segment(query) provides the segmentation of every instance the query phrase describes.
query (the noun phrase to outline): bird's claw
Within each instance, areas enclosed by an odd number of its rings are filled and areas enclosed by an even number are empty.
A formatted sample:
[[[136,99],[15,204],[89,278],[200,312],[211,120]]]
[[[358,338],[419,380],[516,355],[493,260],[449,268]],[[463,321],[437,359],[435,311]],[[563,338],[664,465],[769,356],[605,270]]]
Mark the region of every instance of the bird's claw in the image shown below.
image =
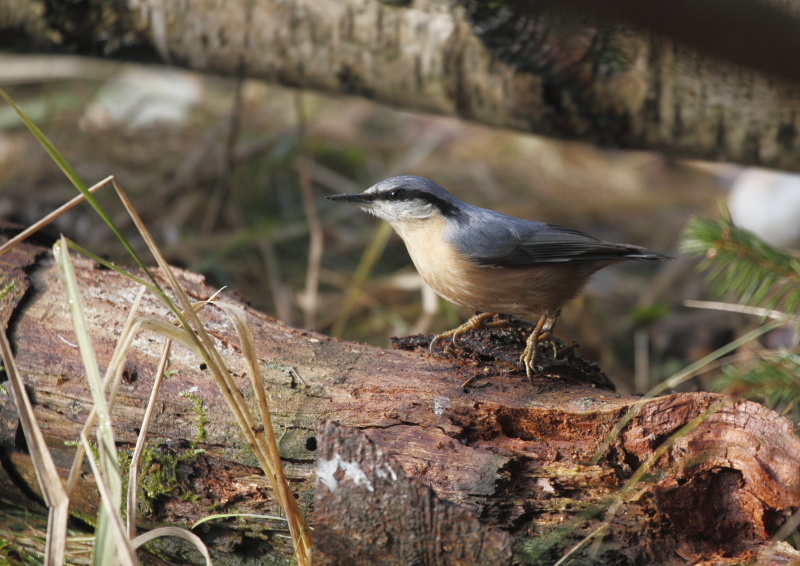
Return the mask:
[[[431,356],[435,357],[434,352],[434,346],[440,339],[452,337],[453,347],[457,349],[458,345],[457,341],[459,337],[468,331],[478,329],[484,326],[485,320],[495,315],[492,313],[482,313],[474,316],[465,323],[454,329],[434,336],[429,346],[429,352]]]
[[[439,340],[445,336],[444,334],[438,334],[433,337],[429,345],[429,355],[435,358],[436,354],[434,348],[435,345]]]
[[[552,318],[542,315],[533,331],[526,340],[526,347],[520,358],[520,362],[524,365],[528,379],[533,384],[532,378],[535,368],[534,363],[536,359],[539,344],[545,341],[552,341],[552,336],[550,331],[554,322]],[[542,331],[547,323],[550,323],[545,331]]]
[[[534,368],[534,364],[536,357],[536,351],[538,346],[538,342],[534,341],[531,344],[530,340],[520,358],[521,363],[524,365],[528,379],[532,384],[532,380]]]
[[[458,348],[457,339],[464,332],[456,332],[457,329],[440,334],[434,336],[430,343],[429,348],[429,353],[432,357],[436,357],[434,346],[440,340],[448,337],[452,335],[452,339],[453,347]],[[442,352],[447,352],[449,348],[445,347]]]

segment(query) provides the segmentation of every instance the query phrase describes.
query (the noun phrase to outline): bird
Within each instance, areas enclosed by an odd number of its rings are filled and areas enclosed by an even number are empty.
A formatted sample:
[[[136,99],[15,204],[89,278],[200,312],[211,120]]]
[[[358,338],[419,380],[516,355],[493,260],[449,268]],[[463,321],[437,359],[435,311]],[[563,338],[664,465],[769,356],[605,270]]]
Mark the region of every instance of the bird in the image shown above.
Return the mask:
[[[547,340],[563,305],[578,295],[593,274],[604,267],[626,260],[663,261],[673,258],[632,245],[604,242],[574,229],[514,217],[463,202],[431,179],[404,174],[378,182],[359,194],[328,195],[326,199],[357,206],[390,224],[405,243],[414,265],[427,284],[443,299],[478,314],[457,328],[435,336],[430,345],[431,354],[438,340],[451,337],[455,346],[464,332],[480,328],[495,314],[526,316],[539,319],[528,339],[520,360],[530,381],[534,373],[538,344]]]

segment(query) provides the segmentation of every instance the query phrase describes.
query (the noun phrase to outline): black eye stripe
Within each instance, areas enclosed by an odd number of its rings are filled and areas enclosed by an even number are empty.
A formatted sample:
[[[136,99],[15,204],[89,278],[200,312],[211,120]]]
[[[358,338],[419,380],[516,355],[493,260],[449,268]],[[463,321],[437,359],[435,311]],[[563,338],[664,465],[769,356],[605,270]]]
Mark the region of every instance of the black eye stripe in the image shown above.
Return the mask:
[[[392,201],[397,202],[402,201],[421,200],[429,202],[428,195],[420,191],[412,190],[398,187],[387,191],[383,191],[379,193],[372,195],[372,200]]]
[[[400,187],[396,187],[387,191],[366,195],[363,196],[369,200],[376,201],[399,202],[406,201],[421,200],[435,207],[445,216],[459,217],[461,214],[453,204],[439,197],[428,192],[414,189],[409,189]],[[391,195],[397,191],[400,191],[400,195],[393,197]]]

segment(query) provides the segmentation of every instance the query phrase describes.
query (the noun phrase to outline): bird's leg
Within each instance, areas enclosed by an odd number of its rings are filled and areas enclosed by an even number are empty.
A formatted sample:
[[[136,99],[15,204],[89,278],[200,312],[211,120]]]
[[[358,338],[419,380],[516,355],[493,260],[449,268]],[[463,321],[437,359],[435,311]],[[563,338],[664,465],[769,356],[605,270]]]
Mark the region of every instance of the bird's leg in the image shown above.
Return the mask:
[[[532,382],[533,365],[536,359],[537,349],[540,339],[540,335],[548,317],[542,314],[536,326],[533,331],[526,340],[526,347],[521,356],[520,360],[525,367],[528,379]],[[549,337],[549,332],[545,334]]]
[[[561,309],[557,309],[554,315],[548,316],[543,326],[542,331],[538,338],[538,342],[541,343],[545,341],[549,341],[553,350],[553,356],[555,359],[558,349],[556,344],[552,339],[554,327],[561,312]]]
[[[453,345],[457,347],[457,338],[461,336],[463,333],[483,327],[486,320],[494,315],[494,313],[480,313],[472,317],[467,321],[465,323],[454,329],[441,334],[436,335],[431,341],[429,348],[430,353],[433,354],[434,346],[440,339],[450,337],[452,336]]]
[[[558,318],[561,313],[561,309],[559,308],[555,310],[554,314],[548,316],[543,328],[544,332],[552,333]]]

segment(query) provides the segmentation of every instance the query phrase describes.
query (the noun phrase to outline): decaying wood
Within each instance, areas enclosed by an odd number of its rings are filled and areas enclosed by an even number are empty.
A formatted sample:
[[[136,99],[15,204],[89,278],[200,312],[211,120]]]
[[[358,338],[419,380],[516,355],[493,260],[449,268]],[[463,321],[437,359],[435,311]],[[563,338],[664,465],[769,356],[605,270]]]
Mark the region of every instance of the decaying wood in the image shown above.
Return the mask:
[[[257,78],[293,86],[360,95],[405,108],[439,113],[533,133],[625,148],[661,150],[685,157],[716,159],[796,170],[800,161],[798,84],[709,56],[665,38],[618,24],[599,24],[542,9],[559,2],[481,2],[466,0],[379,1],[375,0],[229,0],[224,3],[203,0],[49,2],[45,0],[1,0],[0,5],[0,47],[20,51],[50,51],[175,64],[203,72]],[[691,13],[681,16],[693,3],[660,3],[674,25],[657,28],[685,38],[689,30],[701,38],[695,45],[733,45],[726,55],[773,53],[760,67],[774,72],[776,60],[794,61],[800,3],[796,0],[750,1],[757,16],[771,10],[771,27],[758,17],[746,25],[747,3],[737,2],[738,9],[718,7],[715,15],[701,11],[700,21],[711,29],[705,35]],[[624,2],[599,3],[574,0],[570,3],[591,12],[633,16],[649,10]],[[733,29],[725,14],[738,14],[733,26],[747,25],[748,34],[731,32],[727,42],[717,30]],[[796,80],[796,64],[782,66]],[[654,18],[626,18],[642,25]],[[749,41],[759,46],[751,50],[741,46]],[[757,63],[751,55],[740,60]]]
[[[634,471],[680,428],[723,399],[710,393],[668,395],[645,401],[596,466],[588,463],[615,425],[638,400],[568,375],[557,378],[539,375],[532,384],[510,364],[480,356],[430,358],[422,351],[383,350],[288,327],[248,308],[288,478],[313,527],[316,453],[334,454],[332,446],[321,446],[314,425],[322,417],[363,432],[381,453],[395,461],[414,484],[429,486],[438,498],[460,506],[487,526],[509,532],[516,563],[551,563],[601,524],[608,504]],[[764,555],[768,540],[800,504],[800,443],[789,421],[752,402],[728,403],[672,445],[616,511],[598,557],[599,563],[676,564],[739,564],[752,557],[783,564],[794,557],[790,550]],[[213,512],[278,513],[275,500],[213,382],[197,358],[176,345],[153,423],[143,480],[151,486],[142,503],[140,528],[169,524],[186,525]],[[22,292],[4,295],[2,312],[39,421],[59,469],[65,476],[75,449],[64,442],[74,441],[92,406],[61,283],[49,249],[27,244],[0,259],[0,289],[13,280]],[[128,279],[76,256],[75,267],[101,368],[106,365],[137,289]],[[287,560],[291,553],[280,521],[228,520],[203,524],[197,531],[211,547],[216,564],[231,563],[230,552],[236,550],[238,563]],[[120,452],[129,452],[134,444],[160,352],[161,338],[144,332],[136,340],[113,415]],[[0,394],[0,495],[27,504],[38,488],[10,398]],[[233,328],[218,309],[206,308],[201,315],[247,400],[254,398]],[[98,501],[88,467],[72,503],[73,514],[92,522]],[[202,300],[213,294],[198,275],[179,272],[190,296]],[[161,541],[157,550],[186,562],[194,559],[179,543]],[[142,312],[169,318],[166,309],[151,296],[143,301]],[[194,401],[200,401],[208,422],[203,426]]]
[[[415,478],[408,478],[397,462],[386,454],[357,429],[343,427],[331,421],[319,421],[317,428],[319,445],[314,520],[314,559],[317,566],[347,566],[355,564],[380,564],[386,566],[405,566],[412,564],[463,566],[503,565],[511,563],[511,547],[508,533],[485,526],[464,507],[437,498],[431,489]]]

